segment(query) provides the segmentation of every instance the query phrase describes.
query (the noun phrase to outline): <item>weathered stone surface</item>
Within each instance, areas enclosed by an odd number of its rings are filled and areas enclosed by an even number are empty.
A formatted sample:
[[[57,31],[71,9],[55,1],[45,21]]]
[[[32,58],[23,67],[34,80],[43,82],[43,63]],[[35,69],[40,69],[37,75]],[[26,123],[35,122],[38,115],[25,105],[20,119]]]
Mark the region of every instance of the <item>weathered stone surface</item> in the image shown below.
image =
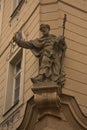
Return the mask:
[[[47,24],[41,24],[40,26],[40,30],[42,33],[42,37],[35,39],[36,40],[25,41],[22,36],[22,31],[21,29],[18,33],[17,32],[13,38],[13,42],[14,40],[18,45],[18,46],[23,48],[30,49],[35,56],[39,59],[39,71],[37,76],[33,78],[31,78],[31,79],[33,83],[44,82],[46,80],[52,81],[57,83],[59,86],[63,86],[64,84],[65,79],[64,66],[64,62],[66,47],[65,39],[64,34],[65,27],[66,15],[65,15],[63,23],[63,32],[62,36],[57,37],[57,36],[54,35],[49,33],[50,31],[50,26]]]

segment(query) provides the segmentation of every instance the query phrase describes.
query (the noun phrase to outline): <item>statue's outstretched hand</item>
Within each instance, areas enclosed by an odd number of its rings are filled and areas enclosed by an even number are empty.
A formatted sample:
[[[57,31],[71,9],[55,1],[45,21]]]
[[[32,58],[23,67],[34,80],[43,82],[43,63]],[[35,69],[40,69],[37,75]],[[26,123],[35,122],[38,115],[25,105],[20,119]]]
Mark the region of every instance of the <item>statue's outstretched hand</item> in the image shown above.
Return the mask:
[[[13,41],[15,42],[19,41],[23,39],[22,36],[22,31],[20,31],[16,33],[15,34],[13,37]]]
[[[18,38],[17,33],[15,33],[13,37],[13,43],[14,41],[15,43]]]

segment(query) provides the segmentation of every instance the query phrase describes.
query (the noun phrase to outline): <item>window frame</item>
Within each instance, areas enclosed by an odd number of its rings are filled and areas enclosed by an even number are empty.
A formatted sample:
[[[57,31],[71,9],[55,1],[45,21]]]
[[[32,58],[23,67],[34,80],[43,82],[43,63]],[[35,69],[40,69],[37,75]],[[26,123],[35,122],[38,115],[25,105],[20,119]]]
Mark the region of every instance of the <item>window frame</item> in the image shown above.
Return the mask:
[[[23,93],[24,79],[24,72],[25,58],[25,50],[21,48],[18,48],[14,54],[12,56],[7,62],[7,77],[6,75],[7,79],[6,77],[6,83],[5,96],[4,102],[3,115],[4,116],[11,113],[17,109],[19,106],[20,108],[20,104],[21,106],[23,102]],[[20,87],[21,85],[21,87],[19,95],[19,101],[18,102],[14,104],[13,101],[14,101],[13,98],[14,98],[13,93],[14,90],[13,90],[11,91],[12,93],[11,106],[10,104],[9,108],[6,108],[6,103],[7,99],[6,101],[7,95],[7,91],[9,87],[8,84],[9,76],[8,78],[10,66],[11,61],[15,58],[14,57],[20,52],[18,51],[22,51],[22,61],[21,65],[22,63],[21,70],[21,82],[20,80],[21,84]],[[13,89],[14,89],[14,85],[13,87]],[[14,84],[14,80],[13,83]]]
[[[12,3],[12,13],[10,17],[10,21],[11,20],[17,15],[25,1],[26,0],[20,0],[20,2],[17,1],[19,0],[16,0],[15,6],[14,8],[14,2],[15,0],[13,0]]]
[[[22,65],[22,59],[21,59],[18,61],[17,62],[14,66],[14,70],[13,83],[13,97],[12,104],[14,105],[18,103],[19,102],[19,98],[17,102],[16,100],[15,102],[15,96],[16,84],[16,80],[19,74],[20,76],[20,83],[21,81],[21,76],[22,68],[20,68],[20,69],[16,74],[16,66],[21,60],[21,67]],[[19,96],[20,98],[20,90],[19,91]],[[20,89],[20,85],[19,88]],[[21,86],[21,83],[20,84]]]

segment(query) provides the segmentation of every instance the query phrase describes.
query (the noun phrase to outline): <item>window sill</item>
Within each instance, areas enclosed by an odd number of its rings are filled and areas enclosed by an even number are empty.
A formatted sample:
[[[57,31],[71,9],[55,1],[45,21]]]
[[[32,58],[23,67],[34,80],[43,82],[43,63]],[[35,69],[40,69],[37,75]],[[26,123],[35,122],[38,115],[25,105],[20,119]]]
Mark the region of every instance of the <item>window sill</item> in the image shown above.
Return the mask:
[[[25,1],[26,0],[21,0],[20,2],[13,12],[10,17],[10,21],[17,15]]]
[[[6,112],[4,112],[3,116],[7,115],[10,111],[11,111],[17,106],[19,106],[18,103],[19,105],[19,101],[17,101],[14,105],[9,108]]]
[[[22,109],[20,109],[23,105],[23,101],[20,101],[18,102],[14,105],[11,107],[10,108],[10,109],[5,112],[4,112],[1,123],[3,128],[5,126],[7,125],[8,127],[13,124],[13,123],[15,119],[16,116],[18,118],[20,114],[20,110]]]

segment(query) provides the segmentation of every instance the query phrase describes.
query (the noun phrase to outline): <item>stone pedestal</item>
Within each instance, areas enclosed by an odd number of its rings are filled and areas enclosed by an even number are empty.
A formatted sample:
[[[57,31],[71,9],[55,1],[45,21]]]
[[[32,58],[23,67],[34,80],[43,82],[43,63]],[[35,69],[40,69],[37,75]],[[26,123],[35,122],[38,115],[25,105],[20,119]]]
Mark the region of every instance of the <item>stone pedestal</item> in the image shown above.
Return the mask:
[[[39,86],[37,86],[33,88],[32,89],[33,93],[34,91],[34,100],[38,108],[42,108],[43,106],[43,108],[48,107],[55,107],[55,106],[59,108],[60,106],[60,99],[59,94],[60,90],[59,90],[58,86],[49,86],[46,85],[42,86],[37,87]]]
[[[65,121],[66,120],[64,115],[61,110],[61,105],[60,94],[61,90],[60,92],[60,87],[58,87],[58,85],[51,82],[50,83],[44,84],[45,83],[38,84],[34,84],[34,88],[33,86],[32,90],[34,93],[34,99],[36,106],[38,110],[38,120],[34,130],[43,129],[43,130],[45,129],[47,130],[52,129],[56,128],[55,129],[59,128],[57,126],[59,125],[55,124],[55,122],[63,120]],[[53,123],[54,121],[54,125]],[[41,127],[40,125],[41,123]]]
[[[34,84],[32,90],[34,94],[34,98],[33,96],[27,103],[27,105],[24,118],[21,124],[17,130],[86,130],[87,128],[87,117],[86,119],[80,110],[77,103],[76,104],[75,98],[60,93],[61,88],[57,86],[58,85],[51,82],[47,82],[46,84],[44,83]]]

